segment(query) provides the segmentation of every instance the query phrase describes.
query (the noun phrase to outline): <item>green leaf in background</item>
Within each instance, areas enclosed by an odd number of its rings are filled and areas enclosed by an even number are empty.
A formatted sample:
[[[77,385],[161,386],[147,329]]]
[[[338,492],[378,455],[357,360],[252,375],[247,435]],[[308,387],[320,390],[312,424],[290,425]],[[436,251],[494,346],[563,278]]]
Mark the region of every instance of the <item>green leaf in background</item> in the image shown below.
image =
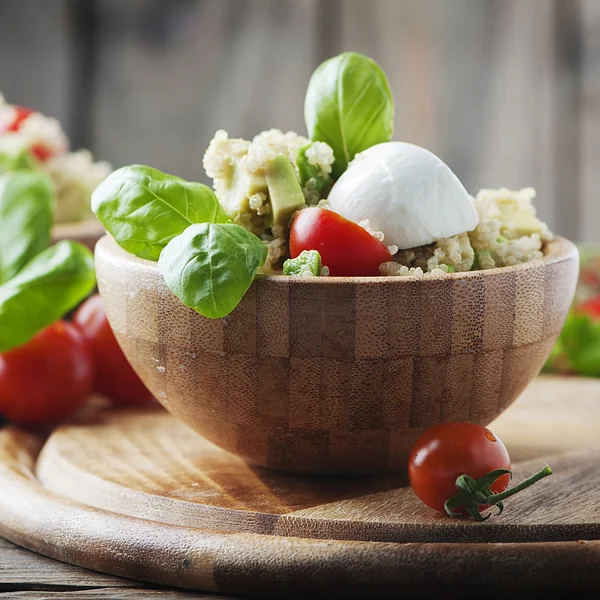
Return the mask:
[[[157,261],[162,250],[174,237],[184,232],[191,224],[208,222],[215,223],[227,223],[229,219],[221,207],[212,189],[200,183],[188,182],[178,177],[166,174],[147,166],[133,165],[116,170],[96,188],[92,196],[92,210],[107,230],[125,250],[139,257]]]
[[[34,335],[60,318],[91,293],[95,285],[95,278],[92,252],[83,245],[69,241],[62,241],[38,254],[13,278],[0,287],[0,352],[4,352],[28,342]]]
[[[385,74],[375,61],[359,53],[345,52],[324,62],[315,70],[309,82],[304,107],[306,125],[311,139],[325,142],[332,147],[336,158],[333,168],[333,174],[336,179],[343,173],[356,154],[376,144],[389,141],[393,133],[394,104],[392,94]]]
[[[30,170],[35,169],[35,161],[27,149],[23,149],[15,153],[0,150],[0,174],[1,174],[16,170]]]
[[[239,303],[254,279],[258,268],[264,264],[267,254],[267,248],[260,239],[239,225],[203,223],[192,225],[186,229],[184,233],[171,240],[161,254],[158,265],[168,287],[185,305],[210,318],[220,318],[229,314]]]
[[[587,376],[600,377],[600,322],[585,314],[579,314],[572,312],[567,318],[559,339],[558,351],[563,350],[569,364],[577,373]]]
[[[25,264],[50,244],[51,230],[56,201],[54,185],[48,176],[40,172],[18,170],[0,176],[0,284],[4,283],[16,275]]]

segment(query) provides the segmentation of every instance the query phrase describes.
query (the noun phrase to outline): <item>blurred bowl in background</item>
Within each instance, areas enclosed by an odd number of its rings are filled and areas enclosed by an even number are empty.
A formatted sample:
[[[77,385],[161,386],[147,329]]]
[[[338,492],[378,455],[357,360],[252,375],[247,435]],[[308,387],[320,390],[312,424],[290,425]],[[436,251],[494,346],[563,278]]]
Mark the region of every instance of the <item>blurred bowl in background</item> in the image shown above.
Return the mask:
[[[52,242],[55,243],[64,240],[72,240],[83,244],[93,251],[97,242],[105,233],[104,227],[101,224],[94,216],[89,219],[84,221],[78,222],[58,224],[53,227],[52,232]]]

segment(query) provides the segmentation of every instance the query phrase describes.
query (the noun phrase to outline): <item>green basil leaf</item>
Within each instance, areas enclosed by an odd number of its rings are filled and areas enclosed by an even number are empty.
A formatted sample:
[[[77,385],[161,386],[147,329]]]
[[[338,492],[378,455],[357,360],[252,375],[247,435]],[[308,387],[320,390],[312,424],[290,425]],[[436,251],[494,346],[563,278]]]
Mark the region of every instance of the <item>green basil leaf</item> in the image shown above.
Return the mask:
[[[147,166],[133,165],[116,170],[98,186],[92,195],[92,210],[107,230],[125,250],[139,257],[157,261],[162,250],[173,238],[181,233],[192,224],[205,222],[224,223],[230,221],[221,207],[212,189],[203,184],[186,181],[178,177],[166,174]]]
[[[16,275],[23,266],[36,255],[47,247],[50,241],[51,231],[55,206],[55,189],[50,177],[40,172],[19,170],[0,175],[0,285]]]
[[[0,352],[4,352],[27,342],[37,333],[62,317],[95,289],[95,278],[92,252],[83,245],[72,241],[62,241],[37,255],[13,278],[0,287]]]
[[[23,149],[16,153],[12,153],[4,151],[0,151],[0,174],[5,173],[19,169],[30,170],[35,169],[35,161],[27,149]]]
[[[376,144],[389,141],[393,133],[394,104],[392,95],[385,73],[372,59],[354,52],[345,52],[322,63],[314,72],[309,83],[305,100],[305,119],[309,135],[313,141],[323,141],[331,146],[335,155],[333,174],[336,179],[343,173],[356,154]]]
[[[588,315],[572,313],[571,312],[567,318],[559,339],[561,348],[564,352],[569,363],[576,372],[582,375],[594,377],[600,377],[600,323],[591,319]]]
[[[267,254],[266,246],[260,239],[239,225],[202,223],[190,226],[184,233],[174,238],[165,248],[161,254],[158,265],[168,287],[185,305],[210,318],[220,318],[229,314],[239,303],[254,279],[258,268],[264,264]]]

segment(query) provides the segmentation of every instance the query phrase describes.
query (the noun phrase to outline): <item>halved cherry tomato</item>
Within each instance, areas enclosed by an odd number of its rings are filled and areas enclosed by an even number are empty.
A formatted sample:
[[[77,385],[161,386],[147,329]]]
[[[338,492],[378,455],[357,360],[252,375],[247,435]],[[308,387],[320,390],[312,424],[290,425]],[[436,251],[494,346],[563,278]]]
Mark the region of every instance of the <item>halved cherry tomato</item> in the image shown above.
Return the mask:
[[[470,423],[446,423],[435,426],[423,433],[413,446],[409,456],[408,471],[411,486],[419,498],[432,509],[445,513],[444,503],[459,492],[455,484],[457,478],[461,475],[467,475],[476,479],[494,470],[511,468],[510,458],[507,450],[501,440],[483,426]],[[503,492],[509,485],[509,475],[503,475],[490,487],[493,493]]]
[[[14,106],[15,114],[13,120],[5,127],[5,131],[12,132],[18,132],[23,123],[29,116],[35,112],[34,110],[26,107],[18,106]],[[29,150],[38,161],[45,162],[52,157],[54,153],[52,149],[40,143],[31,146]]]
[[[94,360],[96,375],[94,389],[121,404],[128,405],[142,404],[151,400],[152,396],[128,362],[115,337],[106,317],[101,297],[96,295],[88,299],[78,310],[74,316],[73,321],[74,325],[79,328],[88,344]]]
[[[80,332],[69,323],[59,321],[39,333],[26,344],[0,355],[0,413],[17,424],[28,425],[60,422],[80,408],[86,401],[91,390],[93,381],[93,366],[92,359],[84,339]]]
[[[32,114],[36,112],[29,108],[18,106],[14,107],[15,112],[14,117],[12,122],[7,125],[6,131],[15,132],[19,130],[22,123],[24,121]]]
[[[392,260],[392,256],[386,246],[357,224],[328,209],[310,207],[302,210],[295,217],[290,230],[290,256],[295,259],[303,250],[316,250],[320,253],[323,265],[328,267],[331,275],[338,276],[376,276],[380,274],[379,267],[382,263]]]

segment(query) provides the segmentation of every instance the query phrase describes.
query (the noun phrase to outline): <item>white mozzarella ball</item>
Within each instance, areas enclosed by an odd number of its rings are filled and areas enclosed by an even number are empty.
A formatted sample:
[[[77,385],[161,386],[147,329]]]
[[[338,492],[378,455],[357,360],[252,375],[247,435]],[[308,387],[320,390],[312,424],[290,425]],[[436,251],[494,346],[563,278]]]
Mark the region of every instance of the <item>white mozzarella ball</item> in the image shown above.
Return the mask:
[[[424,148],[404,142],[388,142],[376,145],[359,154],[336,183],[329,194],[328,201],[334,211],[357,223],[369,219],[371,229],[384,232],[386,244],[405,249],[417,247],[473,230],[478,225],[478,215],[471,198],[458,178],[442,160]]]

